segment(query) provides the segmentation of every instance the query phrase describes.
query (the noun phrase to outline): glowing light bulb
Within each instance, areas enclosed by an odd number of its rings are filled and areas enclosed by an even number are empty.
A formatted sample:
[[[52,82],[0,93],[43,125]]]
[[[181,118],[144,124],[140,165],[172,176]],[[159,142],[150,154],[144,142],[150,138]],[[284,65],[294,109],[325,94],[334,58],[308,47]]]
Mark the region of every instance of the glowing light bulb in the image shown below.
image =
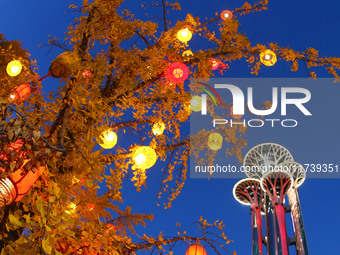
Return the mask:
[[[135,158],[135,163],[138,165],[140,165],[144,163],[146,159],[145,155],[144,154],[140,154],[136,156],[135,156],[134,160]]]
[[[222,12],[220,16],[223,21],[227,21],[227,20],[232,18],[233,17],[233,13],[231,11],[227,10],[226,10]]]
[[[11,72],[16,73],[19,71],[19,67],[18,66],[14,66],[11,68]]]
[[[265,60],[271,60],[272,59],[272,55],[266,54],[268,55],[265,55],[264,59],[265,57]]]

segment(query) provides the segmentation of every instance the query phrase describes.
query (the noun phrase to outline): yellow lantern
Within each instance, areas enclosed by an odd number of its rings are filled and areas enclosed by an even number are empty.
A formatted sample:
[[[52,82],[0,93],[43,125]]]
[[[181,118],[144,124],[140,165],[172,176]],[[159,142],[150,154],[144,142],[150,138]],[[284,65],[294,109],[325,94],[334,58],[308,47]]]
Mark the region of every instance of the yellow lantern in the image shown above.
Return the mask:
[[[8,75],[13,77],[19,75],[22,69],[22,65],[20,61],[16,60],[12,60],[14,61],[9,62],[7,66],[6,70],[8,74]]]
[[[276,63],[277,59],[276,55],[273,51],[269,50],[267,50],[260,53],[260,60],[264,65],[268,66],[272,66]]]
[[[195,96],[191,98],[190,105],[190,109],[193,111],[197,112],[201,111],[201,97],[199,96]]]
[[[187,41],[191,40],[192,36],[192,32],[187,28],[184,28],[180,30],[177,33],[177,39],[182,42],[189,42]]]
[[[223,138],[221,134],[214,132],[215,133],[211,133],[208,138],[208,145],[211,150],[216,151],[222,148]]]
[[[187,58],[191,58],[189,57],[193,56],[193,54],[191,50],[187,50],[182,53],[182,57]]]
[[[110,149],[114,147],[116,145],[117,141],[117,135],[114,131],[110,130],[105,130],[107,131],[102,132],[100,136],[96,139],[98,143],[102,148],[106,149]]]
[[[158,121],[160,122],[154,124],[152,130],[152,131],[155,136],[159,136],[159,135],[163,134],[163,133],[165,129],[165,125],[162,121]]]
[[[154,149],[149,146],[139,146],[134,152],[132,158],[135,164],[135,167],[139,169],[146,169],[150,168],[155,164],[157,159],[157,155]]]

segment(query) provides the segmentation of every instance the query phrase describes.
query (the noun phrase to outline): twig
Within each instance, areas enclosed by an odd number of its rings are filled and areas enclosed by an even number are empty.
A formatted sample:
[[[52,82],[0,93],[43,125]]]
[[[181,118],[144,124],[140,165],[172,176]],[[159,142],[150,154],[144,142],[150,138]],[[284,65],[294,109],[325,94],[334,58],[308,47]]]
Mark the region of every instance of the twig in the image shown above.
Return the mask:
[[[151,45],[150,44],[144,36],[136,29],[135,31],[137,35],[139,35],[147,45],[148,48],[151,48]]]
[[[163,15],[164,23],[164,31],[166,32],[167,31],[167,27],[166,14],[165,4],[164,0],[162,0]]]

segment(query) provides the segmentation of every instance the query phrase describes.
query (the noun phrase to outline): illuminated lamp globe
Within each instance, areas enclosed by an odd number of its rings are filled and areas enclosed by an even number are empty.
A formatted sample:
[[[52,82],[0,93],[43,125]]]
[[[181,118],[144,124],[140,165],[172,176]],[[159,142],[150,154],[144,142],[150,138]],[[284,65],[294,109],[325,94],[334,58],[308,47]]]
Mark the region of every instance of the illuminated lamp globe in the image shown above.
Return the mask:
[[[158,121],[160,122],[154,124],[152,128],[152,131],[155,136],[159,136],[159,135],[163,134],[163,133],[165,129],[165,125],[162,121]]]
[[[177,63],[172,63],[167,69],[165,73],[166,78],[172,83],[182,83],[187,79],[189,75],[189,71],[187,66],[186,65],[182,63],[176,62]]]
[[[270,50],[267,50],[260,53],[260,59],[261,63],[267,66],[272,66],[277,62],[277,58],[275,53],[274,52]]]
[[[207,253],[203,246],[195,244],[196,245],[191,245],[187,250],[185,254],[186,255],[207,255]]]
[[[117,135],[114,131],[110,130],[105,130],[107,131],[102,132],[100,136],[96,139],[98,143],[102,148],[106,149],[110,149],[114,147],[116,145],[117,141]]]
[[[134,152],[132,158],[135,164],[135,167],[139,169],[148,169],[152,167],[156,162],[157,158],[157,155],[154,149],[149,146],[140,146],[142,147],[138,147]]]
[[[216,132],[212,133],[211,133],[208,138],[208,146],[211,150],[216,151],[222,148],[223,140],[223,139],[222,135]]]
[[[31,88],[30,84],[25,83],[27,84],[22,84],[18,86],[14,89],[12,91],[10,95],[9,96],[9,100],[18,103],[24,102],[23,101],[28,98],[31,92]]]
[[[187,28],[184,28],[180,30],[177,33],[177,39],[182,42],[189,42],[187,41],[191,40],[192,36],[192,32]]]
[[[222,12],[220,16],[223,21],[227,21],[227,20],[232,18],[233,17],[233,13],[231,11],[227,10],[226,10]]]
[[[14,61],[9,62],[6,69],[8,75],[13,77],[19,75],[22,69],[22,65],[20,61],[16,60],[12,60]]]

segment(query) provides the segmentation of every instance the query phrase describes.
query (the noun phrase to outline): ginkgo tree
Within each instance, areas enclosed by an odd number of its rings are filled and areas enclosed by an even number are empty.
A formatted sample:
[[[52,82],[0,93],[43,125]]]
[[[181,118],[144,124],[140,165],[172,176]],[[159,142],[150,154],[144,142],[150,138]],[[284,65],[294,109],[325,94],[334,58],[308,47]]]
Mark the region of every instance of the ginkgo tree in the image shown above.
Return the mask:
[[[319,57],[316,49],[308,48],[302,53],[273,43],[252,45],[248,38],[239,29],[239,16],[267,9],[268,1],[264,0],[252,5],[246,3],[238,9],[225,11],[206,21],[188,14],[174,25],[170,25],[165,14],[170,10],[180,10],[180,4],[162,1],[152,4],[164,10],[164,16],[160,24],[147,20],[137,20],[131,12],[119,8],[123,0],[84,0],[81,6],[70,5],[79,15],[67,30],[65,43],[52,38],[48,43],[66,50],[51,63],[49,75],[61,81],[61,86],[48,94],[42,94],[42,86],[49,81],[36,74],[36,63],[17,41],[7,41],[2,34],[0,40],[0,62],[1,150],[0,157],[2,218],[0,228],[2,239],[0,246],[2,254],[134,254],[141,252],[172,254],[173,243],[184,242],[210,247],[218,254],[235,253],[228,250],[229,240],[223,232],[224,225],[219,220],[211,224],[202,218],[197,223],[201,236],[191,236],[179,229],[178,236],[172,237],[161,234],[155,238],[135,232],[135,225],[146,225],[154,216],[133,213],[133,206],[121,209],[122,189],[127,178],[140,190],[147,186],[148,168],[161,161],[163,176],[158,197],[164,201],[164,207],[168,208],[180,193],[188,174],[188,158],[200,155],[207,164],[214,161],[214,154],[207,147],[207,139],[211,133],[203,130],[190,136],[183,125],[189,121],[190,103],[189,78],[212,78],[218,70],[221,76],[236,61],[247,61],[251,66],[251,73],[257,75],[264,65],[271,66],[277,61],[287,61],[293,71],[297,71],[301,62],[309,69],[313,67],[325,68],[334,78],[339,78],[336,72],[340,66],[340,58]],[[245,137],[246,128],[222,126],[218,130],[229,145],[226,156],[234,155],[241,161],[243,148],[247,145]],[[189,39],[195,34],[205,39],[212,48],[191,52]],[[7,64],[14,60],[21,62],[21,67],[8,67],[17,75],[10,75]],[[133,137],[130,145],[120,143],[120,138],[125,135]],[[190,139],[196,144],[194,151],[190,151]],[[216,24],[213,32],[207,28],[210,23]],[[308,71],[309,77],[316,78],[316,72]],[[136,38],[133,44],[127,44],[132,38]],[[228,111],[233,105],[223,105]],[[270,103],[265,102],[263,107],[270,107]]]

